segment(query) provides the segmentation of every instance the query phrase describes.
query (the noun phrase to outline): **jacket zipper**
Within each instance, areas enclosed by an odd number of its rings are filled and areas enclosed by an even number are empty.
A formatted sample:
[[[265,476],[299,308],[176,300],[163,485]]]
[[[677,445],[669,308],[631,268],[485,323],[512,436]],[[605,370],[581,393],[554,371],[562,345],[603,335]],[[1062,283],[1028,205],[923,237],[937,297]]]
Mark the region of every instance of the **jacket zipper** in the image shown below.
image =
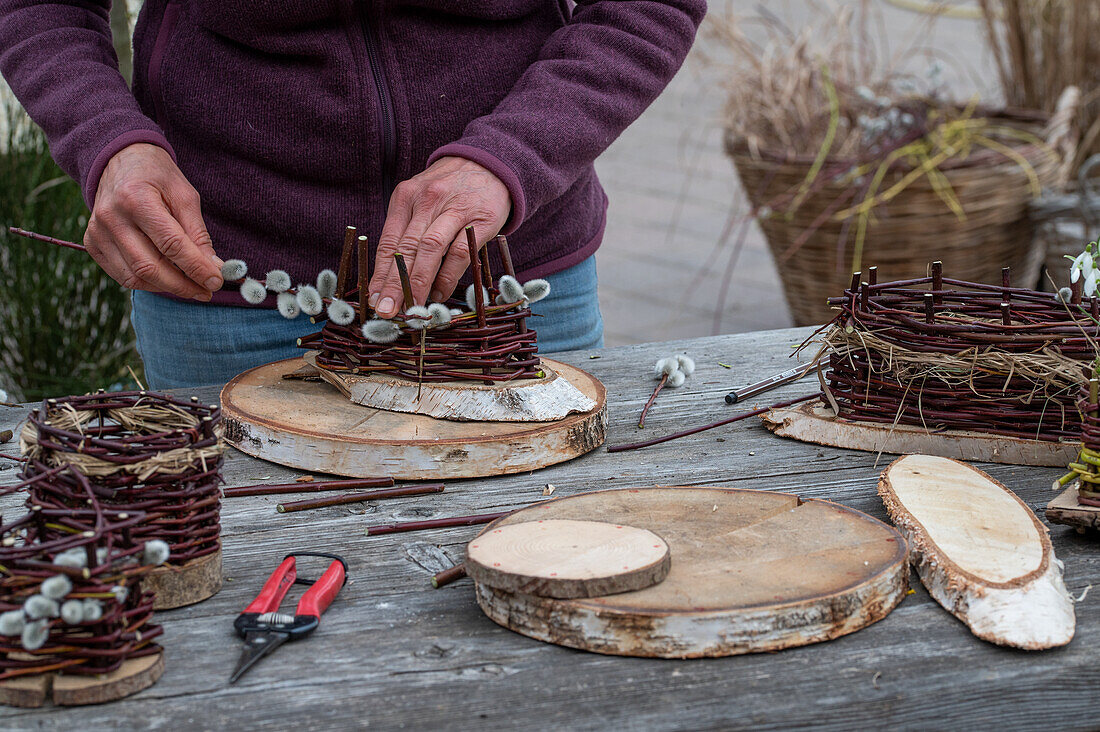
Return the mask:
[[[381,58],[381,44],[379,36],[372,27],[367,15],[368,11],[364,8],[362,16],[363,31],[368,60],[377,98],[381,112],[382,144],[382,180],[384,196],[384,204],[388,206],[389,200],[395,186],[397,147],[395,114]]]

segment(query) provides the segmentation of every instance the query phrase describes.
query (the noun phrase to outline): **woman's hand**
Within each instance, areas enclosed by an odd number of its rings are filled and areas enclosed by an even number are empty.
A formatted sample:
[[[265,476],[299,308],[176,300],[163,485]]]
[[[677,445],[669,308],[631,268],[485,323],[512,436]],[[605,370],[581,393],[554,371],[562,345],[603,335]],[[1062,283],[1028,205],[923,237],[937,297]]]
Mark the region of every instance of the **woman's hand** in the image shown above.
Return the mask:
[[[169,293],[208,302],[213,292],[222,286],[221,261],[214,253],[210,237],[201,216],[199,196],[164,149],[155,145],[138,143],[126,147],[110,159],[102,174],[84,240],[89,253],[112,278],[127,288]]]
[[[381,317],[390,317],[415,304],[424,304],[427,299],[438,302],[450,296],[469,264],[469,252],[464,230],[468,226],[474,227],[479,247],[496,235],[506,222],[511,210],[511,197],[505,185],[487,169],[465,158],[443,156],[422,173],[398,185],[392,195],[386,220],[379,240],[374,271],[369,284],[369,303]],[[404,303],[398,271],[393,262],[394,252],[401,252],[409,269],[414,303]]]

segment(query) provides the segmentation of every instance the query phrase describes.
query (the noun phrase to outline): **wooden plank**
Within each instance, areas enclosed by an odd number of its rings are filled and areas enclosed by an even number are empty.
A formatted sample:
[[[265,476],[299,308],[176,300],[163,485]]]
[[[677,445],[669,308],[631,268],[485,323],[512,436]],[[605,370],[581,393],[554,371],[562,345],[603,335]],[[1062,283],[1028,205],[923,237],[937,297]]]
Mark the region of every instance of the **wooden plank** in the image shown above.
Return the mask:
[[[279,515],[273,507],[283,497],[227,499],[223,505],[225,585],[219,594],[203,603],[156,614],[165,628],[166,670],[156,686],[116,703],[79,709],[0,710],[3,727],[88,728],[283,728],[300,726],[457,729],[531,727],[654,729],[817,726],[824,729],[881,728],[1031,728],[1095,726],[1095,649],[1100,647],[1100,596],[1095,588],[1076,607],[1078,627],[1074,642],[1056,651],[1026,655],[981,642],[941,609],[914,580],[914,593],[881,622],[835,641],[773,654],[698,661],[627,659],[582,653],[533,641],[499,627],[480,613],[468,578],[440,590],[430,589],[430,571],[408,555],[405,545],[428,543],[456,562],[479,527],[367,538],[362,535],[366,523],[506,510],[540,501],[547,482],[555,486],[554,496],[570,496],[601,488],[680,483],[774,490],[833,500],[888,521],[874,485],[891,458],[775,438],[753,420],[630,453],[609,454],[603,449],[536,473],[449,482],[445,494]],[[725,392],[792,366],[791,348],[810,333],[803,328],[556,355],[603,380],[610,405],[609,442],[618,443],[668,433],[812,391],[815,384],[793,384],[734,408],[723,403]],[[241,649],[230,625],[285,552],[303,547],[344,553],[351,565],[351,579],[309,640],[285,645],[231,688],[225,683]],[[1095,542],[1067,527],[1053,527],[1051,537],[1073,595],[1100,581]],[[1063,470],[992,464],[980,466],[1040,513],[1052,496],[1048,487]],[[642,430],[636,429],[637,415],[653,388],[649,366],[660,356],[687,352],[699,366],[684,388],[663,392]],[[226,460],[227,485],[291,481],[301,473],[234,452]],[[0,430],[16,427],[26,409],[0,408]],[[21,498],[0,498],[0,509],[11,518]],[[0,459],[0,485],[13,483],[15,473]],[[218,387],[194,390],[205,402],[217,400]]]

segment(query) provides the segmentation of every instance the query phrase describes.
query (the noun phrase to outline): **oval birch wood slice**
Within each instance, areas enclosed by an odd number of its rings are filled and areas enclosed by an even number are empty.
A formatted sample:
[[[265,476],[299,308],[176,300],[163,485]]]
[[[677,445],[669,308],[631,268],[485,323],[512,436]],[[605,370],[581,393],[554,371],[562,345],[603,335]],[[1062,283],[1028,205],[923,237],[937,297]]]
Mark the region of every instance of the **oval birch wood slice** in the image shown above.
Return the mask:
[[[521,522],[551,519],[599,520],[647,528],[666,540],[674,560],[665,581],[642,590],[596,598],[556,599],[498,590],[475,581],[477,601],[489,618],[507,628],[540,640],[599,653],[649,657],[687,658],[771,651],[831,639],[857,630],[883,618],[905,597],[908,575],[905,539],[890,526],[849,508],[821,500],[803,501],[791,494],[709,487],[658,487],[593,492],[530,506],[489,525],[481,534]]]
[[[643,589],[661,582],[667,575],[671,565],[669,547],[662,538],[648,530],[621,524],[559,519],[546,519],[496,527],[468,543],[465,566],[468,575],[476,581],[500,590],[557,598],[595,597]]]
[[[216,552],[191,560],[180,566],[170,564],[154,569],[142,579],[142,588],[155,593],[154,610],[167,610],[194,604],[210,598],[220,590],[223,582],[221,548]]]
[[[115,671],[108,674],[93,676],[83,676],[75,674],[51,673],[15,678],[0,683],[0,703],[12,706],[34,708],[44,706],[49,699],[56,705],[73,706],[97,704],[121,699],[151,686],[160,678],[164,669],[163,652],[153,655],[127,660]]]
[[[924,454],[964,460],[1021,465],[1062,467],[1076,459],[1080,443],[1064,443],[1016,438],[970,431],[948,430],[933,433],[916,426],[854,421],[836,418],[831,408],[821,401],[810,401],[795,406],[772,410],[761,416],[766,428],[777,435],[815,444],[851,449],[894,454]]]
[[[1055,558],[1047,529],[1011,490],[984,473],[962,462],[933,456],[913,455],[896,459],[882,474],[878,489],[890,516],[910,541],[912,561],[932,597],[971,629],[980,639],[1033,651],[1068,644],[1073,637],[1075,622],[1073,602],[1063,582],[1061,562]]]
[[[548,359],[542,360],[596,403],[595,409],[552,422],[462,422],[435,419],[428,416],[385,411],[354,404],[329,383],[283,378],[303,365],[301,357],[256,367],[235,377],[221,391],[225,440],[246,454],[302,470],[358,477],[385,475],[400,480],[438,480],[518,473],[560,463],[591,451],[604,442],[607,422],[606,392],[601,382],[585,371]]]
[[[589,412],[596,406],[594,401],[556,373],[543,359],[542,367],[546,377],[539,379],[520,379],[492,384],[472,380],[468,381],[418,384],[408,379],[384,374],[352,374],[331,371],[315,366],[316,351],[303,355],[306,363],[315,367],[319,376],[334,386],[353,402],[364,406],[391,411],[422,414],[440,419],[463,421],[502,421],[525,422],[559,420],[571,413]]]

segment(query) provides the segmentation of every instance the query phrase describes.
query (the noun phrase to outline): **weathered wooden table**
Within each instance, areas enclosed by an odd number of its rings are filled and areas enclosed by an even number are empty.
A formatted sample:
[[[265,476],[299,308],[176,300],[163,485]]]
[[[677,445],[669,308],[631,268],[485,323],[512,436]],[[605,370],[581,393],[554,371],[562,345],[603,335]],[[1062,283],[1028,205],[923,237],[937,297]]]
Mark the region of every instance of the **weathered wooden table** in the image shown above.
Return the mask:
[[[378,727],[383,728],[785,728],[810,724],[839,729],[867,727],[935,728],[1016,727],[1097,728],[1100,719],[1100,541],[1054,525],[1051,535],[1071,593],[1098,585],[1077,607],[1077,635],[1066,648],[1036,653],[1008,650],[982,642],[931,600],[913,575],[913,593],[883,621],[836,641],[770,654],[684,661],[608,657],[544,644],[497,627],[477,609],[470,579],[433,591],[428,578],[441,561],[458,560],[477,526],[367,538],[363,528],[370,523],[508,510],[541,500],[547,483],[559,497],[596,489],[658,484],[720,485],[782,491],[840,502],[887,520],[875,490],[878,474],[893,457],[818,447],[774,437],[756,419],[635,452],[609,454],[602,448],[569,463],[529,474],[449,483],[445,494],[277,515],[274,497],[225,499],[222,513],[226,586],[216,597],[194,607],[159,613],[168,668],[157,685],[128,699],[92,708],[26,710],[0,707],[0,727],[221,729]],[[609,443],[623,443],[713,421],[746,407],[724,404],[728,390],[790,366],[791,346],[807,336],[804,328],[564,354],[563,360],[591,371],[606,383],[611,414]],[[284,646],[231,686],[226,683],[241,650],[231,624],[284,554],[294,550],[334,551],[349,558],[351,579],[310,639]],[[698,371],[683,388],[663,391],[640,434],[637,416],[653,385],[650,368],[657,357],[685,351],[697,359]],[[1041,516],[1057,470],[983,464]],[[293,480],[296,472],[231,451],[224,472],[229,485]],[[752,401],[761,405],[811,392],[817,385],[808,379]],[[15,427],[27,410],[0,407],[0,430]],[[0,459],[0,485],[14,482],[14,471]],[[217,398],[217,387],[195,390],[204,401]]]

